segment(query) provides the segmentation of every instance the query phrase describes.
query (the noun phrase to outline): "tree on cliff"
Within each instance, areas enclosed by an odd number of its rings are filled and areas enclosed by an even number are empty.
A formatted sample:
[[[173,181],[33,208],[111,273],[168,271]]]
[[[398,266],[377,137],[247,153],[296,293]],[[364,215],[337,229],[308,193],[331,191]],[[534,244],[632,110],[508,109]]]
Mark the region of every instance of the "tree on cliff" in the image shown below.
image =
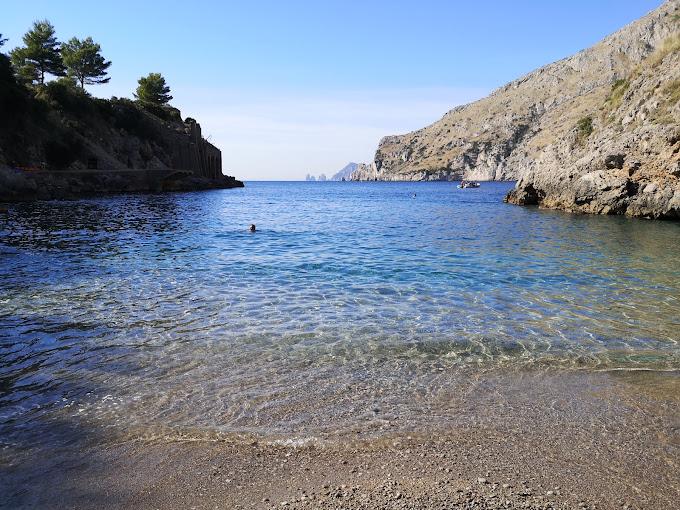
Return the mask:
[[[110,66],[111,62],[104,59],[100,53],[101,49],[100,45],[96,43],[89,37],[82,41],[74,37],[66,43],[62,44],[61,51],[63,62],[67,70],[68,75],[78,80],[83,90],[85,84],[91,85],[108,83],[111,79],[107,76],[107,70]]]
[[[138,80],[139,85],[136,90],[135,98],[142,103],[159,106],[162,106],[168,103],[173,97],[169,94],[170,89],[166,84],[165,80],[160,73],[150,73],[147,77],[143,77]]]
[[[4,95],[3,94],[2,84],[13,83],[14,80],[12,67],[9,58],[4,54],[0,52],[0,96]],[[2,38],[2,34],[0,34],[0,47],[4,45],[7,40]],[[0,102],[2,101],[3,97],[0,97]]]
[[[31,82],[35,81],[44,84],[46,74],[51,74],[55,76],[63,76],[65,71],[53,25],[47,20],[33,22],[33,28],[22,37],[25,46],[16,48],[11,53],[12,62],[19,77]]]
[[[26,58],[26,53],[24,48],[16,48],[10,52],[11,63],[18,79],[22,82],[29,83],[38,82],[40,78],[39,73],[35,65]]]

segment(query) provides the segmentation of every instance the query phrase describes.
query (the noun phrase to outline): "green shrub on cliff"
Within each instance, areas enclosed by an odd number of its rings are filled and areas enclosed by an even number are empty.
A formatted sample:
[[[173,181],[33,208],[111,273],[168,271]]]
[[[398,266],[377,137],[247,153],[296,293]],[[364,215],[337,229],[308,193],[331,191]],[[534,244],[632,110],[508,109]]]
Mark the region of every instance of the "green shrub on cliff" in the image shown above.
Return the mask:
[[[112,98],[110,102],[112,116],[111,120],[113,124],[117,129],[121,129],[141,139],[160,141],[157,125],[143,110],[138,104],[131,100],[126,98]]]
[[[616,109],[621,104],[623,97],[625,93],[628,89],[630,85],[630,81],[627,79],[619,79],[614,82],[612,89],[606,101],[606,105],[611,109]]]
[[[680,79],[676,79],[664,85],[663,92],[667,97],[668,104],[673,105],[680,102]]]
[[[172,107],[168,105],[155,105],[146,103],[148,104],[140,104],[145,110],[159,118],[168,122],[182,122],[181,113],[179,109]]]
[[[62,77],[47,84],[37,92],[36,98],[47,103],[53,108],[63,112],[81,116],[92,113],[93,107],[93,102],[89,94],[78,87],[75,81],[69,77]]]
[[[672,109],[680,100],[680,79],[675,79],[666,84],[661,90],[663,95],[662,99],[658,102],[657,107],[651,118],[654,123],[661,124],[673,124],[677,122],[672,113]]]
[[[593,127],[592,120],[593,120],[591,116],[586,117],[582,118],[577,122],[576,130],[577,128],[577,141],[581,144],[585,142],[592,133],[594,129]]]
[[[662,43],[647,60],[648,64],[652,67],[655,67],[661,63],[669,54],[680,51],[680,34],[675,34],[665,39]]]

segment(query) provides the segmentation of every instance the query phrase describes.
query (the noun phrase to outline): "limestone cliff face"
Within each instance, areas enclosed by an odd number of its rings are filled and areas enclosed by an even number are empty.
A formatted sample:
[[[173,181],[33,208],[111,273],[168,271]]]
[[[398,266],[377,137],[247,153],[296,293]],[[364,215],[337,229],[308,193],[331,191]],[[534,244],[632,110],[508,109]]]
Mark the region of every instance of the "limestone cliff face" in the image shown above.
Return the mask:
[[[680,218],[680,51],[680,36],[675,36],[629,75],[617,83],[599,109],[593,109],[580,127],[576,127],[548,146],[526,165],[515,188],[507,198],[508,202],[524,205],[537,205],[577,212],[608,214],[622,214],[641,217],[675,219]]]
[[[646,16],[608,37],[596,45],[573,56],[548,65],[506,85],[482,100],[450,110],[442,119],[427,127],[404,135],[388,136],[381,140],[372,163],[360,166],[352,175],[353,180],[453,180],[462,178],[480,180],[515,180],[531,172],[541,172],[536,162],[552,151],[554,145],[571,136],[580,119],[598,113],[611,93],[613,84],[628,77],[675,33],[680,29],[678,0],[671,0]],[[667,64],[675,64],[671,58]]]

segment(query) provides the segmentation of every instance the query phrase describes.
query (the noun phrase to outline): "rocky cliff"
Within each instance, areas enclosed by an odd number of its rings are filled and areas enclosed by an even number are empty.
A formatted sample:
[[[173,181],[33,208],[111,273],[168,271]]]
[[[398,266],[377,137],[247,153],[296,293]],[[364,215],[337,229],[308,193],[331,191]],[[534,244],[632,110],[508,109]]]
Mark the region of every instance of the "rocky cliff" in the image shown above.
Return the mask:
[[[0,124],[0,201],[70,197],[90,193],[205,189],[243,186],[235,178],[222,175],[221,152],[202,137],[200,126],[192,119],[182,120],[179,110],[167,107],[145,107],[126,99],[103,100],[94,98],[64,81],[55,81],[37,89],[27,88],[15,82],[11,72],[0,69],[0,110],[3,114]]]
[[[669,38],[625,77],[614,83],[604,100],[584,110],[580,122],[551,143],[523,165],[517,185],[506,198],[508,202],[523,205],[537,205],[577,212],[605,214],[624,214],[638,217],[680,219],[680,34]]]
[[[598,187],[615,186],[602,174],[594,174],[579,182],[580,176],[593,172],[624,173],[635,167],[633,184],[625,184],[626,194],[652,188],[643,176],[660,175],[656,189],[665,196],[674,194],[674,159],[666,160],[674,151],[674,128],[677,124],[677,96],[673,84],[677,69],[677,35],[680,30],[679,0],[670,0],[646,16],[606,38],[598,44],[575,55],[546,66],[506,85],[480,101],[453,109],[432,125],[410,133],[382,138],[372,164],[360,166],[351,176],[356,180],[451,180],[463,178],[481,180],[519,180],[518,191],[512,194],[509,201],[596,212],[623,212],[656,216],[666,215],[655,208],[653,213],[640,204],[649,202],[646,198],[633,201],[638,205],[629,208],[625,199],[610,207],[590,198]],[[577,186],[580,194],[572,203],[561,191]],[[615,162],[604,163],[607,156],[616,156]]]
[[[344,167],[332,176],[330,180],[335,181],[340,181],[349,179],[353,172],[355,172],[359,166],[357,163],[351,162]]]

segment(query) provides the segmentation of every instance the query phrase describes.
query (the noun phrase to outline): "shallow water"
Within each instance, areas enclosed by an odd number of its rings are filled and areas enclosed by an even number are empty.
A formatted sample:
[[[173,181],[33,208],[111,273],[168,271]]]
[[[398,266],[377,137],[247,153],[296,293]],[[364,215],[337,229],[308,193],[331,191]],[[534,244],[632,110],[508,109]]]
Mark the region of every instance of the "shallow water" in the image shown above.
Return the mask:
[[[159,430],[272,434],[393,428],[408,430],[455,419],[458,425],[479,423],[481,401],[503,413],[499,389],[530,396],[532,383],[496,379],[498,373],[539,373],[548,380],[556,372],[640,370],[680,372],[680,224],[609,217],[579,216],[502,204],[510,184],[490,183],[477,190],[459,190],[449,183],[249,183],[245,189],[186,194],[136,195],[16,205],[0,221],[0,442],[14,446],[40,438],[76,436],[82,423],[152,434]],[[595,391],[599,382],[588,375],[588,388],[567,388],[569,392]],[[246,230],[251,222],[259,227],[254,235]]]

